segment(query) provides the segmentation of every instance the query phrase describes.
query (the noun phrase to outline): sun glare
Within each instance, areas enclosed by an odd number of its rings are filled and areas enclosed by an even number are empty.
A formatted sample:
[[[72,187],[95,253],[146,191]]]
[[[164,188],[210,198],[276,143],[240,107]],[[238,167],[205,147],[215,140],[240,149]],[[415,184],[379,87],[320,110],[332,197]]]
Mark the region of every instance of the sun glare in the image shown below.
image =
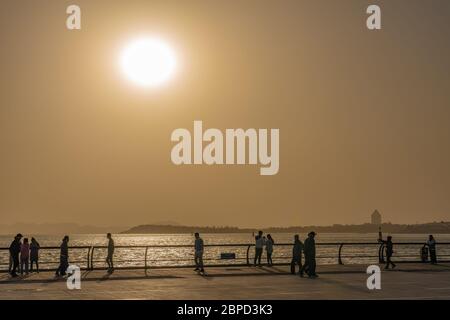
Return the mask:
[[[132,42],[126,46],[121,55],[120,62],[122,70],[129,79],[140,86],[149,87],[153,87],[158,86],[168,81],[174,74],[176,67],[176,58],[172,49],[162,40],[155,38],[142,38]]]

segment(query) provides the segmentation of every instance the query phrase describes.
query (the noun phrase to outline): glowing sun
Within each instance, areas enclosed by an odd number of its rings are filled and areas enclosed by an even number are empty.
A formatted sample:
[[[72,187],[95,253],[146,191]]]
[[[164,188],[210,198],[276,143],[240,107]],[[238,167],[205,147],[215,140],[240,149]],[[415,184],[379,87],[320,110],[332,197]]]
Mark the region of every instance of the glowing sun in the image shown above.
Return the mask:
[[[120,65],[122,70],[129,80],[141,86],[148,87],[152,87],[160,85],[172,78],[176,68],[176,57],[174,52],[170,47],[170,46],[160,39],[156,38],[142,38],[132,42],[125,47],[120,56]]]

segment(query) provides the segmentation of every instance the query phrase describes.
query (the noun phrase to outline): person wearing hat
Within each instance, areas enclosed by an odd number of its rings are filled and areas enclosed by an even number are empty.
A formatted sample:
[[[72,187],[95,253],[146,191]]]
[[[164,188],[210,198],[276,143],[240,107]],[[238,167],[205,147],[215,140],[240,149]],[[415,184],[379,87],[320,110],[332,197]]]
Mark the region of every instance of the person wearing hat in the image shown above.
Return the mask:
[[[21,243],[20,241],[22,237],[22,233],[21,235],[20,233],[16,235],[9,248],[10,255],[12,259],[13,265],[10,273],[12,277],[17,277],[17,271],[19,267],[19,256],[21,249]]]
[[[316,267],[316,260],[315,239],[314,239],[316,234],[313,230],[308,234],[308,238],[305,239],[304,243],[304,247],[305,263],[301,270],[301,274],[305,269],[310,278],[314,278],[318,277],[315,271]]]

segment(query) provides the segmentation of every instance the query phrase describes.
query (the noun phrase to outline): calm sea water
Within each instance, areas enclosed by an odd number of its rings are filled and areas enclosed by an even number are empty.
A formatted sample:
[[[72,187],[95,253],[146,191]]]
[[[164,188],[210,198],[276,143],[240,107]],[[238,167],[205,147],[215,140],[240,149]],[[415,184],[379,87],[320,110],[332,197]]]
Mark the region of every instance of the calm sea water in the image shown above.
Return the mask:
[[[344,263],[376,263],[378,255],[377,234],[342,234],[325,233],[317,235],[316,240],[317,244],[330,242],[337,243],[336,245],[317,245],[318,264],[337,264],[339,243],[362,242],[373,242],[373,245],[344,245],[342,255]],[[208,247],[205,251],[205,263],[210,264],[233,263],[246,263],[247,247],[232,246],[238,244],[253,244],[253,234],[239,234],[202,234],[205,244],[230,244],[226,247]],[[192,234],[162,234],[158,235],[118,234],[113,236],[116,246],[187,245],[193,245],[194,240]],[[149,248],[147,252],[147,262],[149,266],[178,265],[192,264],[193,253],[191,248]],[[421,245],[402,245],[401,242],[426,242],[427,236],[423,234],[393,234],[396,260],[419,260]],[[143,266],[145,258],[145,248],[116,248],[114,259],[117,266]],[[70,235],[70,246],[104,246],[108,243],[105,235],[91,234],[87,235]],[[41,268],[55,268],[59,255],[58,250],[51,250],[43,249],[40,253]],[[293,248],[289,246],[275,246],[273,256],[274,262],[289,262]],[[70,249],[70,261],[83,267],[87,265],[87,257],[88,249]],[[62,236],[39,235],[35,236],[41,246],[60,246]],[[94,266],[99,267],[105,267],[106,250],[97,247],[94,251]],[[281,234],[272,234],[276,244],[293,242],[293,234],[279,233]],[[7,250],[0,250],[0,269],[7,269],[9,259]],[[440,245],[437,254],[446,259],[450,258],[450,245]],[[12,240],[12,236],[0,235],[0,247],[8,247]],[[236,253],[236,260],[220,260],[220,253]],[[450,242],[450,235],[434,235],[438,242]],[[254,252],[252,247],[249,252],[250,259]],[[301,235],[302,240],[307,235]]]

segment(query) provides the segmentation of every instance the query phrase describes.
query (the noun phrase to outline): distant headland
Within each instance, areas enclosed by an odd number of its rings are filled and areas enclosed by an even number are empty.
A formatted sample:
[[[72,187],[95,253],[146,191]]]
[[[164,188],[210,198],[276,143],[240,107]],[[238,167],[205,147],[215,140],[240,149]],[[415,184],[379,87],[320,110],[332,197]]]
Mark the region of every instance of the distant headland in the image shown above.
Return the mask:
[[[433,222],[422,224],[399,224],[383,223],[379,225],[370,223],[355,225],[348,225],[336,224],[329,226],[303,226],[281,227],[253,228],[242,228],[227,226],[193,226],[171,225],[155,225],[153,224],[136,226],[120,233],[125,234],[178,234],[199,232],[202,233],[251,233],[260,229],[270,233],[304,233],[313,230],[320,233],[373,233],[378,231],[380,226],[384,233],[424,234],[450,234],[450,222]]]

